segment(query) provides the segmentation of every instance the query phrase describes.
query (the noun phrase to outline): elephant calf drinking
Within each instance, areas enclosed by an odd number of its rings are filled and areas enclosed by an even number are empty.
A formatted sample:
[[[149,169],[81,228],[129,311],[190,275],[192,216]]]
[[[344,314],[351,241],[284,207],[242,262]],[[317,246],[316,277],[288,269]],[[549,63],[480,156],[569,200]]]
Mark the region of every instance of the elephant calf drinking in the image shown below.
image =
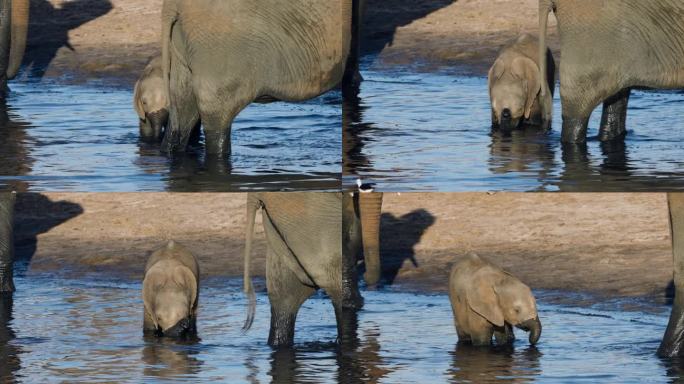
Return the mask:
[[[551,121],[555,65],[551,52],[547,49],[546,59],[547,63],[547,75],[540,82],[539,69],[539,43],[537,38],[527,34],[523,34],[514,42],[503,49],[491,68],[488,75],[488,82],[492,113],[492,128],[499,128],[502,132],[507,133],[523,124],[540,125],[545,128],[549,128]]]
[[[530,344],[536,344],[541,334],[542,327],[538,316],[535,299],[529,287],[513,276],[496,266],[480,258],[476,255],[469,255],[467,259],[455,265],[451,271],[449,283],[449,294],[454,315],[455,325],[458,334],[459,342],[469,342],[475,345],[491,345],[493,335],[498,344],[507,344],[514,340],[513,326],[530,332],[529,339]]]
[[[140,133],[141,139],[151,141],[161,141],[163,130],[167,125],[168,119],[168,102],[163,77],[161,56],[156,56],[149,61],[135,85],[134,94],[134,107],[138,115],[140,122]]]
[[[144,318],[144,331],[162,336],[179,337],[194,334],[196,330],[196,318],[199,290],[199,267],[196,259],[193,254],[180,244],[172,241],[152,254],[146,264],[143,286]]]

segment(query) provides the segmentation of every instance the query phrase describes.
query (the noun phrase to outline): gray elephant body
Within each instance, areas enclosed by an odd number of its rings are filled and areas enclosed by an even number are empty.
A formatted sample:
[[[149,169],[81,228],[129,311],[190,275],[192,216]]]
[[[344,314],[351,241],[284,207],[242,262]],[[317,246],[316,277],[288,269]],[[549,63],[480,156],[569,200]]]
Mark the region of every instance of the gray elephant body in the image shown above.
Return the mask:
[[[170,129],[165,136],[163,146],[167,151],[185,150],[194,126],[200,121],[204,130],[206,150],[210,154],[230,154],[230,127],[235,116],[249,104],[259,100],[301,101],[315,97],[333,88],[342,80],[350,47],[351,34],[352,0],[288,0],[239,0],[222,2],[209,0],[165,0],[163,7],[163,60],[164,76],[168,84],[170,108]]]
[[[16,194],[12,192],[0,192],[0,294],[14,291],[13,274],[14,248],[13,229],[14,215],[14,209]]]
[[[338,332],[342,313],[342,197],[340,193],[286,193],[252,193],[248,195],[247,212],[247,238],[245,262],[245,290],[250,298],[250,307],[245,329],[250,327],[254,314],[254,294],[249,270],[254,217],[258,209],[262,208],[262,216],[267,242],[266,278],[269,301],[271,305],[271,323],[268,343],[273,346],[292,345],[294,338],[294,326],[298,311],[303,302],[318,289],[323,289],[332,300],[338,322]]]
[[[180,244],[170,241],[163,247],[153,253],[146,263],[143,285],[144,319],[143,328],[146,333],[154,332],[159,335],[175,337],[196,333],[196,320],[199,292],[199,265],[193,254]]]
[[[149,61],[135,85],[134,92],[134,108],[139,118],[140,130],[140,135],[142,139],[156,141],[161,140],[164,128],[168,125],[168,104],[162,68],[162,60],[161,56],[156,56]]]
[[[24,54],[26,46],[28,32],[29,10],[29,0],[0,0],[0,94],[4,96],[7,90],[7,81],[13,79],[19,71]]]
[[[562,141],[571,143],[585,142],[589,117],[598,104],[604,102],[599,138],[605,141],[625,135],[626,112],[630,89],[635,88],[671,89],[684,87],[684,2],[677,0],[540,0],[540,41],[544,44],[549,11],[554,11],[557,20],[561,47],[560,86],[563,116]]]
[[[552,114],[552,99],[554,87],[555,65],[551,52],[547,49],[545,60],[547,64],[548,72],[540,83],[539,78],[539,42],[536,37],[524,33],[512,43],[504,47],[489,72],[488,77],[489,93],[492,106],[492,126],[506,133],[522,124],[538,125],[546,128],[550,126]]]
[[[541,323],[538,317],[535,300],[530,289],[518,279],[494,265],[474,255],[470,255],[464,260],[455,265],[452,269],[449,282],[449,294],[454,315],[455,326],[458,334],[459,342],[469,342],[475,345],[490,345],[494,335],[498,344],[505,344],[513,341],[514,337],[512,327],[515,326],[530,332],[529,340],[531,344],[535,344],[539,339],[541,332]]]

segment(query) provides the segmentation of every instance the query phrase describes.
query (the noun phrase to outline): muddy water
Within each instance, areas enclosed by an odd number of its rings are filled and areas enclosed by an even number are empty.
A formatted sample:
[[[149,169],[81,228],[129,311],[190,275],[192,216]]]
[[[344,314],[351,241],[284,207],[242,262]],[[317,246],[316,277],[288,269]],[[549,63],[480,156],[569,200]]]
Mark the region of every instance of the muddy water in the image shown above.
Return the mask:
[[[553,130],[544,134],[533,129],[517,132],[506,138],[491,133],[491,115],[486,78],[424,73],[363,70],[364,79],[359,100],[345,101],[345,152],[349,154],[345,161],[345,185],[352,185],[358,176],[376,182],[379,189],[387,191],[417,190],[462,191],[502,190],[513,191],[652,191],[684,188],[684,145],[684,123],[679,116],[684,110],[684,93],[633,91],[628,114],[628,135],[624,144],[603,144],[596,140],[601,107],[592,116],[589,132],[590,137],[586,146],[560,146],[561,117],[559,92],[556,92]]]
[[[139,143],[137,116],[132,108],[132,90],[91,85],[68,85],[28,81],[13,84],[7,116],[0,116],[0,183],[35,191],[165,191],[233,191],[255,188],[274,190],[287,189],[339,189],[341,136],[340,93],[335,91],[305,103],[279,103],[251,105],[234,122],[232,134],[233,154],[229,161],[205,160],[201,152],[171,158],[160,153],[158,146]]]
[[[266,343],[268,335],[270,312],[265,294],[258,294],[257,316],[252,329],[244,335],[240,333],[246,304],[240,292],[240,280],[209,280],[204,282],[201,293],[198,326],[200,341],[180,343],[142,338],[142,307],[140,284],[81,280],[63,280],[47,276],[33,276],[29,278],[18,278],[10,318],[0,315],[0,382],[7,382],[9,378],[16,378],[18,382],[116,382],[120,383],[165,382],[184,379],[193,382],[269,383],[274,382],[291,382],[295,379],[333,382],[337,375],[336,330],[334,313],[330,301],[320,295],[308,300],[299,314],[296,331],[297,348],[276,353]],[[7,313],[8,305],[6,301],[3,310]]]
[[[522,382],[640,382],[665,382],[679,377],[679,365],[655,357],[655,352],[667,321],[669,307],[644,301],[621,300],[596,302],[581,296],[560,292],[537,292],[543,329],[542,337],[536,348],[529,346],[523,331],[516,331],[518,338],[513,348],[486,349],[457,346],[450,305],[446,295],[408,293],[397,287],[384,291],[363,292],[367,302],[359,317],[357,335],[344,347],[337,347],[335,319],[330,301],[320,294],[307,301],[298,316],[295,349],[275,352],[266,345],[269,323],[269,306],[264,292],[258,295],[257,315],[253,328],[245,335],[240,332],[246,303],[240,291],[241,280],[214,278],[203,282],[198,325],[200,341],[183,343],[142,338],[140,284],[133,282],[57,278],[48,274],[16,278],[17,290],[12,304],[5,299],[0,316],[0,382],[13,377],[19,382],[157,382],[182,379],[194,382],[277,383],[305,382],[326,383],[367,382],[390,383],[491,382],[495,381]]]

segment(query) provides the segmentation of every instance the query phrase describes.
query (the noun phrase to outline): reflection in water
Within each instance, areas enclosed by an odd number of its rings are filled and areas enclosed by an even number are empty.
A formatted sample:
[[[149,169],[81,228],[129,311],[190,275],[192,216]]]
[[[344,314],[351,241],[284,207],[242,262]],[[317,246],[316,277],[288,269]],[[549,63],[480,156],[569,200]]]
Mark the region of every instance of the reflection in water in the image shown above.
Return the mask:
[[[20,356],[21,352],[21,348],[13,342],[16,336],[11,324],[13,317],[13,299],[12,294],[0,294],[0,363],[0,382],[14,382],[21,365]]]
[[[505,174],[513,172],[537,172],[539,179],[546,179],[553,171],[556,167],[554,155],[554,146],[552,142],[555,138],[551,137],[549,132],[529,127],[527,128],[513,131],[509,136],[502,135],[498,132],[492,132],[491,137],[491,141],[489,163],[489,169],[494,174]]]
[[[39,81],[31,80],[13,84],[9,102],[21,117],[11,116],[10,129],[0,129],[1,181],[8,183],[24,183],[24,189],[59,191],[69,190],[88,191],[236,191],[259,187],[270,190],[309,189],[328,190],[339,189],[341,174],[341,92],[333,91],[312,100],[301,103],[251,104],[234,122],[231,136],[233,153],[229,159],[211,159],[193,153],[171,156],[161,153],[158,145],[141,145],[138,135],[137,118],[131,106],[132,90],[89,85],[61,85],[45,80]],[[21,120],[30,121],[31,127],[26,126]]]
[[[24,191],[28,188],[28,183],[17,180],[12,181],[6,180],[5,176],[23,176],[27,175],[31,172],[33,160],[29,154],[27,148],[31,141],[27,131],[31,128],[29,124],[24,122],[2,101],[0,104],[0,188],[7,186],[18,191]]]
[[[502,380],[511,383],[527,383],[534,382],[536,377],[541,371],[539,361],[541,353],[533,346],[517,351],[512,345],[499,348],[475,347],[458,343],[452,353],[452,366],[447,373],[452,376],[452,381],[456,383],[468,382],[489,383]]]
[[[343,157],[343,173],[348,176],[354,176],[357,170],[372,169],[372,165],[369,158],[364,153],[364,134],[373,130],[372,124],[363,123],[363,113],[365,108],[359,96],[360,91],[358,83],[353,89],[346,89],[343,93],[342,111]]]
[[[197,358],[199,351],[191,348],[198,342],[178,342],[167,338],[145,337],[146,344],[142,352],[142,360],[145,364],[144,372],[145,376],[164,378],[170,378],[187,376],[191,376],[200,373],[203,362]]]
[[[684,102],[684,93],[636,91],[630,101],[627,138],[624,142],[602,143],[592,136],[584,145],[562,145],[560,141],[561,114],[559,97],[555,98],[553,128],[547,133],[531,127],[513,132],[512,137],[501,137],[498,132],[491,133],[491,111],[485,78],[403,71],[388,71],[372,68],[362,72],[364,79],[358,99],[347,99],[345,131],[345,150],[343,186],[353,187],[357,177],[373,180],[380,191],[432,190],[447,191],[647,191],[684,189],[684,169],[682,165],[682,123],[671,118],[673,109],[679,109]],[[600,118],[600,108],[590,121],[590,136],[595,134]],[[370,67],[368,60],[362,63],[362,69]]]

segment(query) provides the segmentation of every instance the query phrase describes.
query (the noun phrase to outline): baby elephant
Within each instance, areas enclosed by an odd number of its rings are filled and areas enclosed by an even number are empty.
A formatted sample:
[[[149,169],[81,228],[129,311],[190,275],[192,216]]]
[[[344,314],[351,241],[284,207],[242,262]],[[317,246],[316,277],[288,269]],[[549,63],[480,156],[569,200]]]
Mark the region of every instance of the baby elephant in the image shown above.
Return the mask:
[[[542,327],[537,312],[535,299],[529,287],[516,278],[494,265],[481,259],[476,255],[470,255],[467,259],[455,265],[451,272],[449,283],[449,293],[459,342],[470,342],[474,345],[490,345],[494,334],[497,344],[504,344],[511,343],[514,339],[512,325],[529,332],[529,340],[530,344],[536,344],[541,334]]]
[[[151,59],[143,71],[135,86],[134,97],[134,106],[140,120],[140,134],[142,139],[148,141],[160,141],[162,138],[163,130],[167,125],[169,116],[167,99],[163,77],[161,62],[162,62],[161,55]]]
[[[196,315],[198,302],[199,282],[199,267],[196,259],[185,247],[171,240],[167,245],[152,254],[146,264],[143,285],[144,319],[144,332],[157,334],[159,336],[179,337],[196,334]]]
[[[550,126],[552,111],[552,101],[554,86],[555,65],[551,52],[547,48],[547,77],[541,81],[539,74],[539,43],[537,38],[528,34],[523,34],[513,43],[504,48],[489,71],[488,82],[492,111],[492,127],[500,129],[503,133],[507,133],[523,124],[539,125],[546,129]],[[540,92],[545,87],[544,97]]]

